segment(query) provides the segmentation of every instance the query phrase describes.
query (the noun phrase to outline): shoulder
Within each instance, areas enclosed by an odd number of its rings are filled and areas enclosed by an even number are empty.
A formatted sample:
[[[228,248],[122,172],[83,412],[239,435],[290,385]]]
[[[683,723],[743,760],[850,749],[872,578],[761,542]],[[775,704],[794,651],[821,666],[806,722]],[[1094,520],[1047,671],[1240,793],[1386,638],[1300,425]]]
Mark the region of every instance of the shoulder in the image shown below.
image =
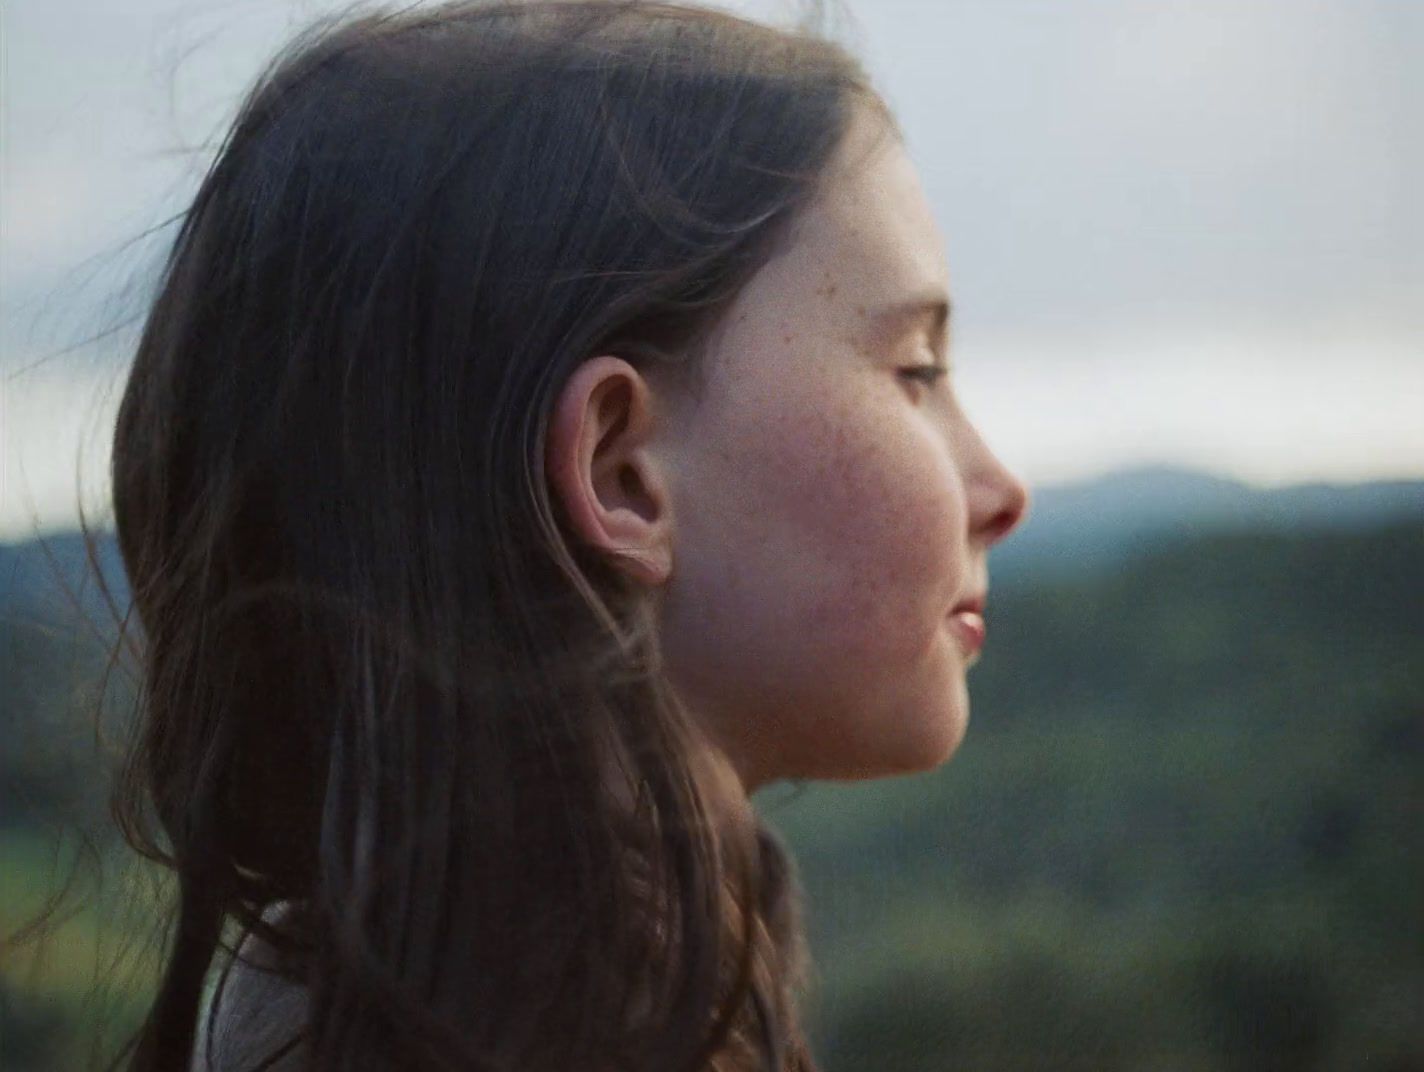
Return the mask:
[[[190,1072],[242,1072],[259,1066],[274,1072],[299,1072],[304,1056],[299,1038],[307,1023],[307,997],[305,988],[277,973],[270,950],[252,934],[242,942],[237,955],[224,969],[199,1020]],[[272,915],[263,914],[270,922],[281,915],[280,905]],[[268,1065],[262,1063],[281,1050],[281,1056]]]

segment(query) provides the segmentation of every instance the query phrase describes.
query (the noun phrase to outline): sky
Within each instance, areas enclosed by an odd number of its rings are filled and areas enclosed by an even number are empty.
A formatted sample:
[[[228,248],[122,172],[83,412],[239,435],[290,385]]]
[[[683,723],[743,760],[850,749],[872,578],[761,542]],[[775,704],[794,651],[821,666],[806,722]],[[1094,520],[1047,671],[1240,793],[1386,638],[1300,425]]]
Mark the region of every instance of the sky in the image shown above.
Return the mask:
[[[1424,476],[1424,207],[1424,121],[1424,2],[1362,0],[842,0],[828,30],[860,56],[898,116],[946,242],[955,312],[954,359],[959,396],[990,445],[1032,488],[1150,463],[1196,467],[1262,486]],[[146,295],[174,226],[158,227],[186,207],[241,96],[270,55],[299,27],[338,5],[324,0],[9,0],[0,12],[0,541],[73,525],[80,502],[92,519],[106,515],[106,442]],[[716,4],[773,22],[790,22],[797,5],[777,0],[732,0]]]

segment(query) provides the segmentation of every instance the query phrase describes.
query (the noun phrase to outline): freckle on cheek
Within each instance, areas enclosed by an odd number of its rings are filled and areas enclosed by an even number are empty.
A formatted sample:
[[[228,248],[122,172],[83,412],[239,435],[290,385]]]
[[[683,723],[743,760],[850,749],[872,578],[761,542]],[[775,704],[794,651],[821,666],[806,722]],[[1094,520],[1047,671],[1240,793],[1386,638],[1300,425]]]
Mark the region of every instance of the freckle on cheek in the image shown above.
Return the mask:
[[[804,437],[787,460],[790,471],[802,486],[815,489],[814,494],[796,496],[795,507],[800,523],[818,534],[816,565],[818,598],[807,611],[812,627],[832,643],[864,644],[864,624],[882,618],[892,588],[885,572],[894,565],[881,560],[883,549],[896,544],[886,533],[895,529],[894,510],[885,497],[883,449],[868,432],[863,414],[830,411],[817,416],[804,428]]]

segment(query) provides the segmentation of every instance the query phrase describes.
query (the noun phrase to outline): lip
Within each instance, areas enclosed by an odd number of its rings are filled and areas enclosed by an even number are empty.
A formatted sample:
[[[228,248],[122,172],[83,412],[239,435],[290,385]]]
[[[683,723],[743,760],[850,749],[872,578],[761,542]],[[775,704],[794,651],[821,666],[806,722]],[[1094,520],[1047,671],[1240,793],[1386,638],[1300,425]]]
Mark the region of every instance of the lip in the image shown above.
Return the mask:
[[[983,647],[986,636],[986,625],[982,614],[972,610],[958,610],[952,614],[950,619],[953,630],[966,650],[971,653],[978,653]]]
[[[967,596],[954,606],[951,613],[957,613],[961,611],[971,611],[981,616],[984,614],[987,596],[987,588],[982,588]]]

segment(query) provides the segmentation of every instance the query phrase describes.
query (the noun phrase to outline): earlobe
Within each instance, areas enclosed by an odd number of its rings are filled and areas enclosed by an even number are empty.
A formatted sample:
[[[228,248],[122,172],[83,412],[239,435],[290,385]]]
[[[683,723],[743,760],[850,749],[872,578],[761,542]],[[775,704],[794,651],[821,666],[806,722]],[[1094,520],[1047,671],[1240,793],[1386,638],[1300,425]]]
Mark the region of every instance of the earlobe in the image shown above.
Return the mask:
[[[604,552],[614,564],[644,584],[663,584],[671,573],[670,506],[665,479],[650,444],[653,427],[653,393],[645,378],[622,358],[602,354],[577,366],[560,392],[551,415],[545,447],[545,471],[552,495],[560,504],[578,542]]]
[[[608,549],[609,557],[629,574],[644,583],[653,586],[665,583],[671,573],[671,555],[664,545],[644,550]]]

